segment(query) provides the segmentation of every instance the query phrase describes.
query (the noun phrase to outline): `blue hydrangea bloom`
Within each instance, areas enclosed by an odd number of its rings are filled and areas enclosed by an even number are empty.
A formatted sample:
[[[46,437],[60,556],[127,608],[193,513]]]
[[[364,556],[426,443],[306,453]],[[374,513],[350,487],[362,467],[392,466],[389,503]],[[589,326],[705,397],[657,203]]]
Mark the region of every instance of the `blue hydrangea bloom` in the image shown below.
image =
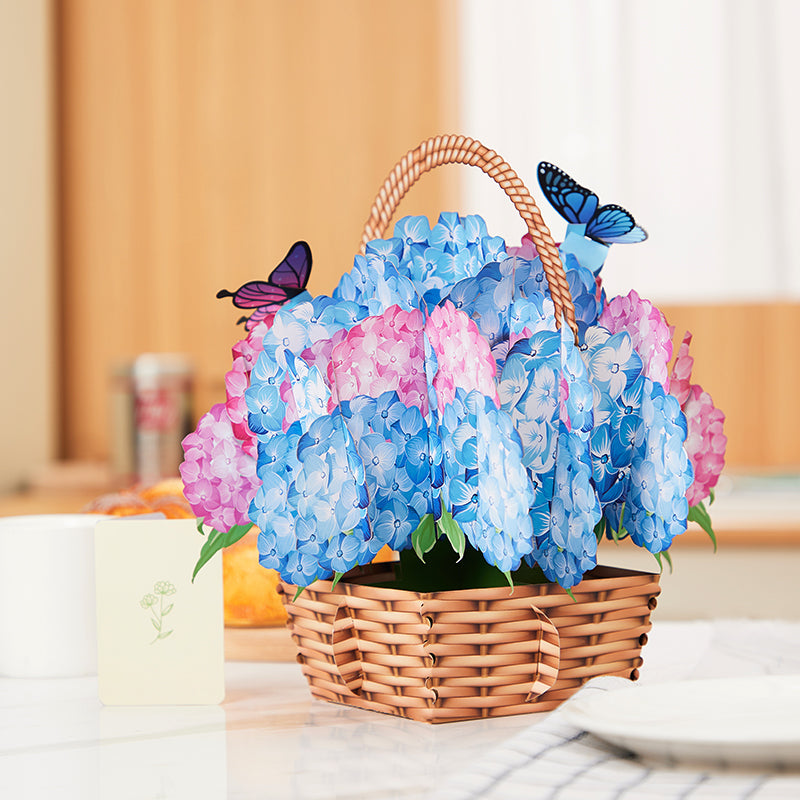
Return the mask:
[[[507,340],[510,333],[521,333],[524,327],[533,332],[543,329],[555,330],[554,313],[547,280],[540,259],[529,260],[514,255],[498,263],[489,263],[474,276],[453,287],[448,298],[459,308],[464,308],[475,320],[494,351],[498,344]],[[569,255],[567,262],[566,274],[574,305],[581,341],[587,329],[597,323],[602,306],[594,275]]]
[[[584,337],[587,329],[597,324],[598,318],[602,311],[602,296],[598,290],[595,275],[588,269],[581,265],[573,254],[567,254],[565,260],[565,271],[575,311],[575,317],[578,327],[580,340]]]
[[[257,438],[259,487],[249,509],[252,521],[258,526],[260,561],[299,586],[371,561],[384,544],[398,550],[410,547],[413,533],[428,514],[438,520],[446,509],[487,561],[507,573],[525,561],[539,564],[548,578],[570,588],[596,563],[596,525],[603,516],[615,531],[625,531],[637,545],[659,553],[685,528],[688,509],[685,496],[694,476],[685,450],[686,422],[676,400],[642,374],[642,361],[627,333],[611,334],[596,324],[602,304],[595,277],[568,248],[562,252],[579,328],[579,347],[565,324],[558,331],[541,260],[507,256],[504,240],[490,236],[481,217],[443,213],[433,227],[424,217],[403,217],[389,238],[370,242],[330,297],[302,298],[277,313],[245,392],[250,427]],[[435,353],[425,337],[428,410],[405,406],[393,390],[375,397],[359,395],[335,405],[323,366],[312,363],[313,347],[394,306],[428,312],[446,300],[468,315],[488,342],[496,360],[499,407],[492,398],[460,388],[440,411],[434,383],[438,367]]]
[[[501,238],[487,236],[485,222],[478,216],[461,217],[454,213],[442,213],[432,229],[426,217],[405,217],[397,222],[391,238],[368,243],[365,256],[356,256],[352,271],[343,276],[333,293],[333,298],[353,301],[369,308],[372,314],[379,313],[393,303],[405,309],[424,305],[430,309],[439,303],[456,283],[479,272],[488,260],[505,257],[505,244]],[[379,296],[382,309],[374,300]]]
[[[694,478],[692,467],[684,448],[686,426],[676,398],[664,394],[662,385],[644,378],[641,413],[644,431],[643,441],[631,461],[630,484],[623,522],[634,543],[655,553],[667,549],[675,536],[686,530],[688,507],[686,493]]]
[[[591,481],[591,470],[588,457],[588,442],[576,432],[570,432],[562,422],[559,431],[553,495],[547,530],[536,536],[533,558],[538,562],[547,578],[569,589],[580,581],[584,573],[596,565],[597,540],[593,530],[601,517],[601,506]]]
[[[624,332],[612,336],[604,328],[588,328],[583,356],[593,383],[595,425],[590,437],[592,476],[611,532],[625,531],[636,544],[655,553],[668,548],[674,536],[685,531],[688,507],[685,495],[693,479],[692,468],[683,445],[686,437],[686,423],[676,399],[664,393],[662,385],[642,376],[641,360]]]
[[[509,415],[495,406],[493,401],[475,391],[467,392],[457,388],[453,402],[445,406],[440,425],[444,483],[442,489],[442,502],[463,529],[471,545],[482,552],[487,561],[503,571],[518,569],[522,557],[530,552],[532,545],[532,527],[528,512],[532,501],[530,485],[522,459],[522,444]]]
[[[539,260],[530,261],[517,257],[509,257],[498,263],[487,264],[475,276],[461,281],[451,289],[447,299],[470,316],[476,323],[481,334],[489,343],[499,368],[503,366],[510,344],[510,339],[544,330],[556,330],[553,308],[543,271]]]
[[[578,582],[586,570],[595,565],[596,543],[594,528],[601,516],[600,502],[591,480],[590,439],[593,421],[593,393],[586,367],[567,327],[559,332],[543,330],[526,339],[520,340],[511,348],[502,370],[498,386],[503,410],[507,412],[520,435],[531,492],[530,516],[535,545],[526,559],[529,563],[538,562],[548,578],[568,588]]]

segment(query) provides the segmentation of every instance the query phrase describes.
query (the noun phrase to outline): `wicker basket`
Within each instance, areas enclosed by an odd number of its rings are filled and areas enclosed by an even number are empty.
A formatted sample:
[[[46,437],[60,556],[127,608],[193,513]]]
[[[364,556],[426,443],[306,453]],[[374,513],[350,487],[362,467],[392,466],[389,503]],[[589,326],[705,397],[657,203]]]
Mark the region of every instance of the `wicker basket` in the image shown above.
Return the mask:
[[[640,654],[651,625],[649,618],[659,592],[659,575],[598,567],[573,589],[575,602],[556,584],[517,585],[511,595],[508,587],[422,593],[369,585],[394,579],[390,565],[372,565],[350,572],[334,589],[330,581],[317,581],[292,602],[294,587],[283,585],[290,630],[298,650],[298,660],[316,698],[433,723],[553,710],[589,679],[600,674],[637,678]]]
[[[574,600],[557,584],[518,585],[511,594],[508,587],[425,593],[375,586],[395,579],[392,565],[372,565],[349,572],[335,588],[330,581],[316,581],[294,601],[295,587],[281,586],[289,617],[288,625],[299,652],[298,660],[316,698],[433,723],[543,711],[555,708],[590,678],[601,674],[638,678],[640,652],[650,627],[649,616],[660,590],[658,575],[599,567],[573,588]],[[443,136],[425,140],[395,166],[375,199],[361,244],[383,235],[400,200],[422,174],[442,164],[457,163],[479,167],[501,186],[524,220],[541,258],[559,327],[563,318],[577,335],[572,301],[558,250],[533,199],[516,174],[502,158],[472,138]]]

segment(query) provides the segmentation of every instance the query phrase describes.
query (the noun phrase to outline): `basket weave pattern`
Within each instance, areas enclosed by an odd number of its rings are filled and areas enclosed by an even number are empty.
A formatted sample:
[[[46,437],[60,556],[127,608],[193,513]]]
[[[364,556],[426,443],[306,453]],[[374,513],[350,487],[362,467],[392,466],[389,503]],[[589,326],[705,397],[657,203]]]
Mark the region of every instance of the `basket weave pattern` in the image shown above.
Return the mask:
[[[394,580],[390,565],[372,565],[349,572],[335,588],[330,581],[315,581],[293,602],[294,587],[282,585],[290,630],[299,652],[298,660],[316,698],[433,723],[543,711],[555,708],[589,679],[600,674],[635,678],[659,587],[658,575],[597,567],[573,588],[574,602],[558,584],[518,585],[511,594],[508,587],[422,593],[376,585]],[[559,251],[534,201],[519,177],[499,155],[472,138],[455,135],[431,137],[406,154],[389,174],[374,201],[362,238],[362,253],[368,241],[383,236],[400,201],[422,175],[447,163],[478,167],[502,188],[521,216],[538,251],[553,303],[557,327],[564,319],[577,337],[574,308]]]
[[[289,618],[288,625],[298,650],[298,660],[316,698],[432,723],[545,711],[555,708],[596,675],[613,675],[636,679],[642,661],[640,654],[651,625],[649,617],[660,589],[658,575],[598,567],[573,589],[575,603],[557,584],[517,585],[511,595],[508,587],[424,593],[366,585],[393,579],[385,565],[374,565],[351,572],[334,588],[330,581],[317,581],[292,602],[294,587],[281,587]]]

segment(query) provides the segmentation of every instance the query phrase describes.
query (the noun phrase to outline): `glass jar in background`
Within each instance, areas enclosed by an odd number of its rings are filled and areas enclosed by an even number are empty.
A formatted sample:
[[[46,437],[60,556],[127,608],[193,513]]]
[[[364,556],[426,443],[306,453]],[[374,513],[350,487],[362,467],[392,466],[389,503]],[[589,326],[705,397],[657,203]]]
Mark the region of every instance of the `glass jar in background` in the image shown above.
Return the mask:
[[[194,429],[192,414],[193,369],[189,360],[183,355],[165,353],[161,354],[142,354],[132,361],[115,368],[112,375],[111,408],[112,435],[111,440],[111,466],[114,477],[119,484],[150,483],[178,475],[178,468],[183,459],[181,440]]]

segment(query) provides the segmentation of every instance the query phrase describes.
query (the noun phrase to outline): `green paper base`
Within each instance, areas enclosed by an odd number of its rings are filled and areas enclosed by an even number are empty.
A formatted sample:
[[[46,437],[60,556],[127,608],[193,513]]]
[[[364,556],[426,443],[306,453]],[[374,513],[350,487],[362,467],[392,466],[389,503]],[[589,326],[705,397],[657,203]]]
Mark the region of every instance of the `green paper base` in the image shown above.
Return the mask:
[[[397,571],[397,580],[378,584],[385,587],[420,592],[431,592],[508,586],[508,578],[496,567],[488,564],[481,553],[467,543],[463,557],[459,560],[446,537],[440,537],[432,549],[425,554],[425,563],[421,562],[416,553],[412,549],[400,551],[400,559]],[[539,566],[533,568],[524,564],[511,574],[514,584],[534,584],[549,583]]]

